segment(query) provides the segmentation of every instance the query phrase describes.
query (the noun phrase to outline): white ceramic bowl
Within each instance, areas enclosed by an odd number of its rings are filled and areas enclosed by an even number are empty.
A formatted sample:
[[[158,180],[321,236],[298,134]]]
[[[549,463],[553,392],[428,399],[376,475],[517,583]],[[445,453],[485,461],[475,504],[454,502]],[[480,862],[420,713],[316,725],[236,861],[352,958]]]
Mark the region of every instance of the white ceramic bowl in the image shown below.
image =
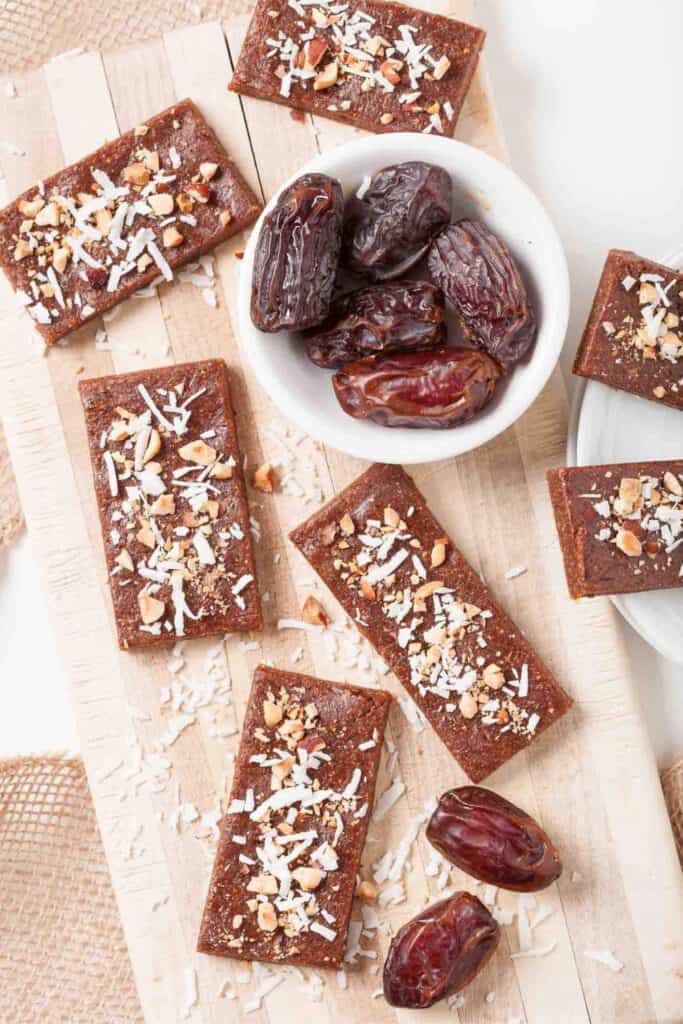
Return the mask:
[[[492,403],[470,422],[447,430],[394,428],[352,418],[343,412],[335,397],[329,371],[318,368],[307,357],[300,339],[293,333],[265,334],[251,324],[250,301],[253,260],[261,223],[277,199],[270,202],[252,232],[241,266],[239,292],[239,340],[258,378],[282,413],[308,434],[326,444],[361,458],[379,462],[408,464],[430,462],[470,451],[494,438],[521,416],[542,390],[558,360],[566,332],[569,307],[569,277],[561,242],[546,212],[528,187],[506,166],[477,149],[450,139],[411,133],[397,133],[359,139],[325,153],[308,162],[294,177],[310,172],[323,172],[339,180],[347,197],[357,189],[365,176],[393,163],[420,159],[447,168],[454,183],[454,219],[467,216],[483,220],[508,246],[520,265],[536,309],[539,330],[531,358],[515,369]]]

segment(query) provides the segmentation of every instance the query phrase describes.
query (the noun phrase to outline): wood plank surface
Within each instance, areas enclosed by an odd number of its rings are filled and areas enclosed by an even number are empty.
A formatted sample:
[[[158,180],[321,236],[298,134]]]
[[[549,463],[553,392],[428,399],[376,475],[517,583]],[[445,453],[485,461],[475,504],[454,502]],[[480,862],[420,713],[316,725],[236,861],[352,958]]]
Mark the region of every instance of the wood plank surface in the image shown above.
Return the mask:
[[[427,801],[465,778],[428,728],[416,729],[395,701],[377,791],[399,780],[406,792],[382,820],[371,823],[363,870],[409,841],[408,868],[387,884],[402,883],[405,898],[380,910],[381,925],[361,940],[364,952],[339,978],[333,973],[243,966],[193,952],[213,855],[216,825],[224,805],[252,670],[260,660],[370,686],[381,684],[407,699],[286,539],[288,530],[359,473],[364,464],[306,438],[280,417],[239,352],[235,314],[242,237],[220,247],[199,273],[214,273],[215,310],[192,283],[182,280],[127,303],[98,326],[87,326],[44,358],[30,323],[2,279],[0,283],[0,397],[20,491],[70,685],[84,757],[147,1024],[238,1020],[290,1024],[311,1012],[322,1024],[419,1021],[425,1015],[390,1009],[381,996],[381,965],[393,931],[446,886],[471,888],[515,914],[493,963],[452,1006],[436,1006],[428,1019],[476,1024],[642,1024],[683,1020],[683,886],[655,766],[615,614],[607,600],[573,604],[567,596],[544,479],[546,467],[563,463],[568,406],[559,370],[524,418],[485,448],[448,462],[414,468],[436,514],[578,703],[574,712],[492,777],[491,786],[542,819],[564,853],[565,873],[532,907],[507,894],[489,894],[455,869],[443,877],[421,832]],[[247,472],[267,459],[276,465],[284,486],[278,495],[250,494],[267,627],[263,636],[187,643],[173,651],[117,651],[77,386],[77,378],[218,355],[228,362]],[[343,125],[310,117],[295,121],[286,108],[231,94],[225,88],[248,21],[248,8],[236,2],[229,20],[169,32],[164,38],[111,53],[86,53],[54,61],[38,72],[14,78],[18,95],[10,99],[0,84],[1,131],[25,156],[0,151],[6,199],[185,95],[195,99],[251,184],[266,200],[304,161],[358,134]],[[482,61],[459,124],[458,137],[503,159],[505,151]],[[333,626],[322,633],[277,629],[279,618],[296,617],[310,592],[317,593],[333,616]],[[519,916],[545,919],[532,931],[534,947],[546,955],[519,958]],[[471,5],[463,0],[444,0],[424,6],[472,19]],[[617,972],[587,954],[607,951],[624,964]],[[504,573],[519,563],[529,571],[512,581]],[[180,714],[190,719],[171,743]]]

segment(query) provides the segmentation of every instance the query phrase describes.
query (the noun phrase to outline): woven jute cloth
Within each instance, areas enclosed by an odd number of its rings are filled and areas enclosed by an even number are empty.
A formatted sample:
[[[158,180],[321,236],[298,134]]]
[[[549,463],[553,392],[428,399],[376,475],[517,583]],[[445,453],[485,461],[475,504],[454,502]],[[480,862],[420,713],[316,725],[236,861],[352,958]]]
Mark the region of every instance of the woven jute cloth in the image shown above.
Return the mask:
[[[2,427],[0,422],[0,549],[9,546],[18,535],[22,528],[23,520],[19,498]]]
[[[662,784],[675,838],[679,856],[683,869],[683,757],[661,774]]]
[[[82,761],[74,757],[46,756],[0,761],[0,1024],[143,1024],[142,1015]]]
[[[38,67],[56,55],[76,48],[112,50],[132,42],[139,42],[180,26],[218,18],[230,8],[230,0],[149,0],[143,4],[136,0],[75,0],[0,0],[0,73],[26,71]]]

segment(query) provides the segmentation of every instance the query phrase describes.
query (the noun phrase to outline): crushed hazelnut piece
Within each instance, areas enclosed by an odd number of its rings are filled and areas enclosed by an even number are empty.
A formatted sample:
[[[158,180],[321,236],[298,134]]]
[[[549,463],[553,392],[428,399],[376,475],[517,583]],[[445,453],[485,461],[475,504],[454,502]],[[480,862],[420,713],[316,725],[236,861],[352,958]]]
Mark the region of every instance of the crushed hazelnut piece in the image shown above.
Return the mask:
[[[337,83],[339,66],[336,60],[328,64],[316,77],[314,81],[314,91],[320,91],[331,87]]]
[[[226,463],[216,462],[210,471],[209,476],[214,478],[223,480],[232,478],[233,472],[233,467]]]
[[[664,475],[663,480],[664,484],[669,492],[677,496],[683,495],[683,487],[678,479],[671,471],[667,471]]]
[[[175,500],[173,494],[164,493],[156,499],[150,509],[150,513],[153,515],[167,515],[175,513]]]
[[[616,539],[616,546],[625,554],[630,557],[636,557],[642,555],[642,546],[640,541],[636,535],[630,531],[622,528],[618,533]]]
[[[127,571],[132,572],[134,571],[134,564],[131,556],[128,550],[125,548],[120,551],[115,560],[117,564]]]
[[[159,600],[148,593],[143,592],[138,595],[138,602],[141,616],[143,623],[148,625],[153,623],[160,619],[163,615],[165,610],[165,606],[164,602]]]
[[[150,169],[142,162],[135,162],[124,169],[123,176],[125,183],[137,186],[144,186],[149,182],[151,175]]]
[[[379,887],[374,881],[368,880],[363,880],[359,885],[357,893],[358,897],[362,902],[367,904],[376,902],[379,892]]]
[[[459,702],[459,710],[465,719],[471,719],[475,717],[478,711],[478,703],[474,696],[468,691],[461,695]]]
[[[293,877],[304,891],[309,892],[313,891],[318,888],[324,877],[323,872],[319,869],[307,867],[298,867],[292,873]]]
[[[277,879],[271,875],[258,875],[251,878],[247,886],[247,890],[258,894],[275,895],[278,891],[278,886]]]
[[[389,113],[383,113],[379,118],[381,125],[388,125],[392,124],[395,119],[393,114]]]
[[[438,61],[432,72],[433,78],[437,80],[437,81],[442,79],[450,68],[450,61],[444,54]]]
[[[218,170],[218,165],[215,163],[206,161],[201,163],[199,168],[199,172],[204,181],[210,181],[216,174]]]
[[[317,625],[327,626],[329,622],[329,617],[320,601],[312,595],[309,595],[304,603],[302,611],[302,618],[305,623]]]
[[[277,489],[278,480],[273,467],[268,463],[263,463],[255,472],[253,478],[253,484],[254,488],[265,493],[271,493]]]
[[[148,202],[154,213],[159,216],[166,216],[172,213],[174,208],[174,201],[173,196],[169,193],[160,193],[148,196]]]
[[[482,675],[483,680],[485,684],[493,689],[499,689],[505,684],[505,677],[502,669],[495,663],[490,663],[485,668]]]
[[[346,512],[342,517],[339,524],[342,532],[345,536],[352,536],[355,532],[355,525],[351,516]]]
[[[175,226],[171,225],[164,229],[162,236],[162,243],[165,248],[175,248],[182,244],[184,237]]]
[[[219,219],[222,226],[225,227],[231,222],[232,218],[230,211],[226,210],[222,210],[219,215]]]
[[[206,466],[212,465],[216,459],[216,451],[202,440],[198,439],[181,447],[177,452],[183,460]]]
[[[277,917],[274,908],[270,902],[267,902],[258,904],[257,916],[257,920],[259,928],[264,931],[271,932],[277,930]]]
[[[445,562],[446,556],[446,540],[440,539],[434,542],[432,549],[430,559],[432,567],[436,568],[440,566]]]
[[[282,722],[283,716],[283,711],[279,705],[271,701],[264,701],[263,706],[264,720],[267,727],[272,728],[276,727]]]

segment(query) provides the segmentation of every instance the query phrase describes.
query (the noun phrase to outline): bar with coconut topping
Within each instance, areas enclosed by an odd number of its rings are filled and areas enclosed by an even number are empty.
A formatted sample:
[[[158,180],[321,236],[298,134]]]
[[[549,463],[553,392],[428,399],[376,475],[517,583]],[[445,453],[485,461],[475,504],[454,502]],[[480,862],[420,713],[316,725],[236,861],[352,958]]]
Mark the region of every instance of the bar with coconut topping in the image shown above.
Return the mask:
[[[593,466],[567,467],[549,470],[547,475],[570,595],[576,598],[683,587],[683,459]]]
[[[526,746],[568,710],[572,703],[521,633],[499,607],[477,573],[468,564],[429,509],[424,497],[401,466],[374,465],[290,535],[294,542],[410,694],[432,727],[471,779],[477,783]]]
[[[380,754],[391,697],[383,691],[325,681],[260,665],[255,672],[246,713],[227,814],[224,819],[198,940],[199,952],[242,959],[325,967],[341,965],[361,857],[373,801]]]
[[[174,642],[179,639],[263,628],[251,543],[249,517],[226,366],[221,360],[209,360],[86,380],[78,384],[83,407],[119,643],[122,649]]]
[[[485,31],[454,19],[397,3],[372,1],[339,3],[329,0],[258,0],[230,87],[236,92],[277,102],[374,132],[414,131],[452,136],[484,43]]]
[[[586,327],[574,363],[574,373],[644,398],[683,410],[683,274],[629,251],[611,250],[606,260]]]
[[[48,346],[130,296],[135,291],[156,282],[171,281],[175,269],[191,261],[255,221],[261,206],[196,106],[187,99],[146,121],[83,159],[37,184],[0,211],[0,265]]]

